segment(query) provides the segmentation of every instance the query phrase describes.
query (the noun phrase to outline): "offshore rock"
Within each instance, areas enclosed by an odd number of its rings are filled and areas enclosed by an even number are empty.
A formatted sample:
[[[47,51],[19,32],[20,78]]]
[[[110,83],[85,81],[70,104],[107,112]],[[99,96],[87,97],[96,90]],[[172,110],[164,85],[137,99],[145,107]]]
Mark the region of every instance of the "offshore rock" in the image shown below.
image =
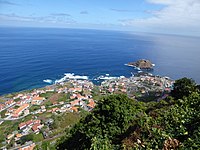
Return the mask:
[[[149,60],[142,59],[135,62],[132,62],[128,63],[128,66],[136,67],[142,69],[153,69],[153,68],[155,65]]]

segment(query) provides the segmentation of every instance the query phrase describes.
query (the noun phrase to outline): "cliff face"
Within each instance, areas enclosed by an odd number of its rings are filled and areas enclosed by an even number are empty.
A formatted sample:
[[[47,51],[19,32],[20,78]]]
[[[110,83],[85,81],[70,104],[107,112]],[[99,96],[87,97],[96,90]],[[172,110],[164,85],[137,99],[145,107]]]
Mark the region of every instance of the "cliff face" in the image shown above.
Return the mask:
[[[132,66],[137,67],[141,69],[152,69],[153,67],[153,63],[152,65],[151,61],[143,59],[141,60],[139,60],[135,62],[131,62],[127,64],[130,66]]]

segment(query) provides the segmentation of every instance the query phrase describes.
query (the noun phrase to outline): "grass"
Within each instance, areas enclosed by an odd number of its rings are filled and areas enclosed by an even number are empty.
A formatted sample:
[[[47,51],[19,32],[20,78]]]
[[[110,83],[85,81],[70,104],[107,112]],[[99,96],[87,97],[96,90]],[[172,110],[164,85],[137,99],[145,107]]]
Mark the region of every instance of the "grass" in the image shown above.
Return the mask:
[[[45,112],[45,113],[35,115],[39,118],[38,119],[44,120],[43,121],[47,119],[52,117],[52,113],[48,112]]]
[[[14,131],[19,129],[18,128],[19,121],[4,121],[4,123],[0,125],[0,143],[4,142],[8,134],[10,134]]]
[[[32,105],[34,106],[31,106],[30,110],[29,108],[30,112],[31,112],[35,111],[41,108],[39,107],[41,106],[36,105]]]
[[[15,102],[17,102],[21,100],[22,99],[19,98],[15,99]]]
[[[45,107],[46,105],[47,107],[52,105],[52,102],[48,100],[47,99],[44,103]]]
[[[47,92],[39,95],[42,97],[46,97],[44,98],[48,99],[57,92]]]
[[[15,105],[14,108],[14,109],[18,109],[20,106]]]
[[[0,112],[1,118],[5,118],[6,117],[5,114],[7,111],[8,110],[4,110]]]
[[[5,138],[4,134],[0,134],[0,147],[4,146],[2,143],[4,142],[6,138]]]
[[[6,101],[0,98],[0,103],[4,103]]]
[[[36,142],[40,142],[44,139],[42,133],[38,133],[40,134],[33,134],[33,140],[36,144]]]
[[[47,93],[41,95],[47,99],[44,103],[45,106],[50,106],[55,102],[59,102],[68,100],[67,99],[67,94],[60,94],[51,92],[47,94]]]
[[[58,102],[65,101],[67,100],[67,94],[60,94],[59,99],[58,97]]]
[[[81,116],[82,115],[75,113],[71,113],[70,112],[60,115],[53,115],[52,117],[54,120],[54,127],[55,127],[51,135],[51,136],[55,136],[59,134],[63,134],[67,128],[71,127],[72,126],[78,122],[80,120]]]
[[[52,143],[51,145],[52,141],[56,141],[54,140],[50,141],[43,141],[41,145],[38,145],[33,149],[38,150],[42,149],[47,150],[56,150],[55,146],[54,145],[56,144],[52,145]],[[57,142],[53,142],[55,143]]]
[[[12,93],[5,95],[6,98],[13,98],[14,97],[14,93],[10,94]]]
[[[29,115],[24,118],[19,121],[21,122],[25,122],[30,120],[33,119],[33,115]]]
[[[72,125],[76,123],[80,120],[80,115],[75,113],[67,113],[61,116],[60,126],[58,127],[64,128],[70,125]]]
[[[92,91],[92,93],[93,99],[98,100],[102,97],[101,96],[100,92],[99,87],[95,86]]]

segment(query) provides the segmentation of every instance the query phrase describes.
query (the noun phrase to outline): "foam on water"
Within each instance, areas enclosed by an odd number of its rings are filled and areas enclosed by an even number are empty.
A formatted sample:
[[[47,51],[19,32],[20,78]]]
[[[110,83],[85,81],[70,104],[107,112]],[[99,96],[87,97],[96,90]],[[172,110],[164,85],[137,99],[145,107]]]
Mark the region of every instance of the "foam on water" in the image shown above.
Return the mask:
[[[46,83],[52,84],[54,82],[50,79],[46,79],[42,81]]]
[[[89,79],[88,76],[87,76],[74,75],[74,73],[65,73],[65,77],[69,79],[79,79],[88,80]]]
[[[125,76],[116,77],[114,76],[110,76],[110,74],[101,75],[95,78],[91,79],[88,78],[90,77],[83,75],[84,76],[78,75],[73,74],[75,73],[66,73],[63,75],[65,76],[59,79],[55,80],[54,84],[55,82],[55,84],[64,82],[70,80],[88,80],[100,82],[100,80],[109,80],[121,78],[125,78]],[[47,79],[48,80],[43,80],[43,81],[48,83],[51,81]]]
[[[98,79],[102,80],[106,80],[117,79],[119,77],[109,77],[105,76],[107,77],[101,77]]]
[[[76,75],[73,73],[65,73],[63,78],[55,80],[55,84],[58,83],[59,83],[72,79],[86,80],[90,79],[87,77],[89,76],[84,76]]]
[[[125,76],[116,77],[114,76],[109,76],[109,74],[104,75],[106,76],[102,75],[100,75],[100,76],[94,79],[95,80],[109,80],[121,78],[125,78]]]

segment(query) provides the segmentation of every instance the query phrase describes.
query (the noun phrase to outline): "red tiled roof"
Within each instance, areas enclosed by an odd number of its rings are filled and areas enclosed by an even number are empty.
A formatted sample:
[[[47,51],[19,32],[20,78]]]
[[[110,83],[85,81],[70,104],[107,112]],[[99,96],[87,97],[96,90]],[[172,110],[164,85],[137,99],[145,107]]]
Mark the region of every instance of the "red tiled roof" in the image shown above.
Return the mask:
[[[13,119],[14,118],[18,118],[19,116],[19,114],[12,114]]]
[[[5,106],[5,104],[0,104],[0,109],[4,108]]]
[[[77,96],[74,95],[70,96],[70,99],[75,99],[76,97]]]
[[[13,100],[9,100],[4,103],[7,105],[9,105],[13,103],[15,101]]]
[[[32,127],[33,131],[37,131],[38,130],[38,126],[40,126],[40,124],[38,123],[34,124]]]
[[[30,120],[26,122],[27,127],[28,125],[33,124],[33,120]]]
[[[30,145],[19,149],[20,150],[33,150],[35,146],[35,143],[34,143]]]
[[[75,111],[73,112],[78,112],[78,108],[77,107],[72,107],[71,110]]]
[[[20,112],[24,109],[30,106],[28,105],[30,104],[24,104],[18,108],[13,114],[15,114],[19,115]]]
[[[75,101],[71,101],[70,104],[74,106],[75,105],[79,105],[80,100],[73,100]]]
[[[34,120],[34,122],[33,120],[34,124],[39,123],[40,125],[41,121],[42,120]]]
[[[22,138],[22,134],[16,134],[16,137],[20,138],[21,136]]]
[[[39,101],[44,100],[44,97],[33,97],[33,99],[31,100],[35,101]]]
[[[89,98],[89,103],[90,104],[86,105],[92,108],[96,107],[95,106],[95,104],[94,100],[90,99]]]
[[[57,106],[56,108],[52,108],[52,112],[56,112],[59,108]]]
[[[23,128],[22,127],[27,125],[25,124],[27,123],[23,122],[19,124],[19,128]]]

